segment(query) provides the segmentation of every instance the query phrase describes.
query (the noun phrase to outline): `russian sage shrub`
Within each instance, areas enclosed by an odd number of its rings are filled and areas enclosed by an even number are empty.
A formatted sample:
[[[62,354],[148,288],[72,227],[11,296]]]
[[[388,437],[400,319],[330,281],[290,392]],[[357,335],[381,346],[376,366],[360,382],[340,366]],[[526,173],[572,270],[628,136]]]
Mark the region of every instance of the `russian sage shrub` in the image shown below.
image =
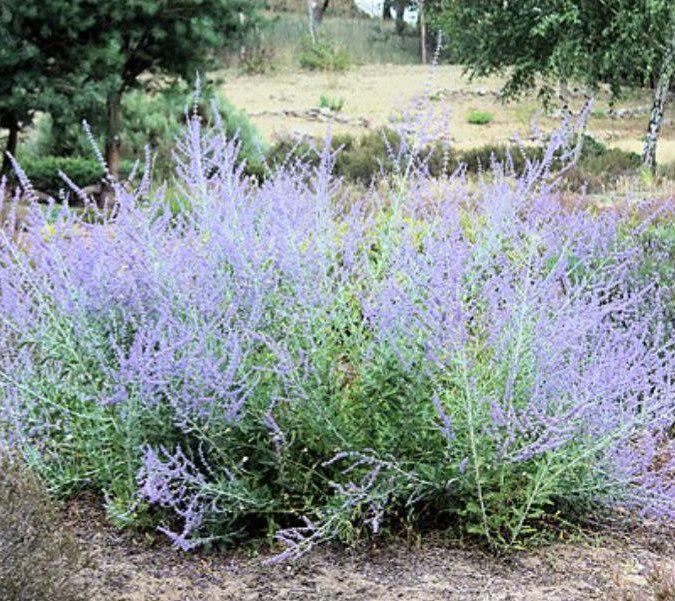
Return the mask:
[[[350,540],[400,528],[452,523],[498,548],[536,540],[559,517],[569,521],[620,509],[626,515],[675,518],[674,354],[663,301],[673,282],[654,282],[645,271],[645,249],[637,241],[652,221],[618,209],[597,214],[559,201],[550,167],[558,142],[517,177],[497,164],[474,186],[459,173],[442,181],[426,178],[422,163],[406,170],[387,194],[372,189],[356,202],[330,174],[337,156],[327,149],[313,163],[289,162],[261,183],[249,180],[237,164],[237,146],[218,125],[206,131],[198,115],[189,119],[175,152],[175,176],[169,186],[150,187],[148,167],[139,186],[115,182],[115,211],[92,218],[65,207],[42,207],[32,202],[19,228],[12,202],[0,249],[0,423],[4,439],[62,496],[88,487],[102,494],[110,517],[119,525],[156,525],[181,549],[273,533],[283,546],[277,559],[297,558],[323,540]]]

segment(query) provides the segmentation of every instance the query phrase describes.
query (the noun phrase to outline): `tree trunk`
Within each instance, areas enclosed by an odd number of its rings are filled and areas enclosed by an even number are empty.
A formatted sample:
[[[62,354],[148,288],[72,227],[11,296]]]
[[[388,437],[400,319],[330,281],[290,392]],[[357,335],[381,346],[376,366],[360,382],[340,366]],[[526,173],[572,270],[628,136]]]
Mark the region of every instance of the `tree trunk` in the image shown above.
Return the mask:
[[[324,0],[313,3],[313,11],[312,13],[314,22],[314,27],[317,28],[322,22],[329,5],[330,0]]]
[[[397,34],[402,35],[405,31],[405,22],[404,18],[405,14],[406,2],[401,0],[395,0],[394,7],[396,15],[396,30]]]
[[[572,160],[574,164],[577,164],[581,158],[584,146],[590,112],[595,99],[594,93],[587,89],[584,95],[586,100],[578,114],[575,113],[571,106],[572,97],[568,85],[566,81],[560,81],[558,97],[561,104],[561,109],[566,126],[573,135],[571,139],[574,141],[574,147],[572,153]]]
[[[644,144],[642,161],[644,167],[649,169],[653,174],[656,169],[656,149],[661,126],[670,85],[670,80],[675,66],[674,62],[675,44],[675,40],[671,40],[663,60],[659,76],[654,93],[653,103],[651,113]]]
[[[3,156],[2,167],[0,171],[0,175],[4,175],[8,174],[12,166],[8,156],[8,153],[15,157],[18,143],[18,139],[19,127],[18,123],[16,121],[8,123],[8,137],[5,150],[5,154]]]
[[[572,111],[570,107],[571,97],[568,86],[567,82],[561,80],[559,83],[559,88],[558,97],[561,104],[561,109],[564,119],[570,123],[572,122],[573,116]]]
[[[385,20],[391,20],[392,18],[392,4],[393,4],[392,0],[384,0],[383,5],[382,19]]]
[[[317,41],[316,37],[315,22],[316,0],[308,0],[308,16],[309,34],[312,45],[315,45]]]
[[[109,94],[107,100],[107,114],[108,120],[105,153],[105,158],[107,166],[112,182],[107,179],[102,184],[99,202],[100,208],[107,210],[111,210],[115,203],[114,189],[112,183],[119,179],[120,169],[122,110],[121,106],[122,92],[118,90]]]
[[[122,97],[121,92],[116,91],[109,94],[107,101],[107,106],[108,128],[106,142],[106,160],[108,169],[114,180],[119,179],[120,163],[121,137],[122,115],[121,99]]]
[[[427,42],[426,38],[427,36],[425,15],[424,6],[424,0],[419,0],[418,6],[419,14],[420,34],[421,56],[421,60],[422,64],[427,64]]]

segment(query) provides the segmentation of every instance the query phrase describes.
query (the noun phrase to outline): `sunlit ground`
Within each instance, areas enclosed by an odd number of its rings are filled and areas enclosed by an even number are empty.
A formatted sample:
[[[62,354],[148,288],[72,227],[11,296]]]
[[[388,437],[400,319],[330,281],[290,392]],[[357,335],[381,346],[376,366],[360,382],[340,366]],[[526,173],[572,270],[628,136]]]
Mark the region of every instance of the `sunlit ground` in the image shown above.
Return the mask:
[[[245,108],[264,136],[271,139],[279,135],[296,132],[322,136],[326,131],[326,123],[284,115],[281,111],[317,108],[321,94],[344,99],[344,107],[340,114],[352,118],[368,120],[368,127],[376,127],[387,123],[390,116],[409,105],[411,99],[422,94],[429,84],[436,103],[451,110],[451,138],[458,148],[508,141],[514,135],[527,136],[535,123],[544,130],[554,127],[558,121],[545,116],[535,95],[526,96],[516,102],[503,103],[492,93],[499,90],[503,81],[500,77],[470,81],[459,66],[445,65],[434,68],[418,65],[366,65],[353,67],[345,73],[315,73],[284,69],[264,75],[248,76],[232,71],[224,72],[224,92],[236,106]],[[639,152],[649,116],[645,114],[616,119],[606,116],[609,107],[607,94],[601,94],[594,105],[596,109],[590,119],[588,132],[606,145]],[[657,160],[662,163],[675,161],[675,110],[672,103],[668,108],[659,144]],[[617,107],[650,107],[650,92],[644,89],[623,99]],[[467,122],[467,113],[474,109],[487,111],[493,114],[493,121],[486,125],[472,125]],[[332,130],[358,132],[364,126],[335,123]]]

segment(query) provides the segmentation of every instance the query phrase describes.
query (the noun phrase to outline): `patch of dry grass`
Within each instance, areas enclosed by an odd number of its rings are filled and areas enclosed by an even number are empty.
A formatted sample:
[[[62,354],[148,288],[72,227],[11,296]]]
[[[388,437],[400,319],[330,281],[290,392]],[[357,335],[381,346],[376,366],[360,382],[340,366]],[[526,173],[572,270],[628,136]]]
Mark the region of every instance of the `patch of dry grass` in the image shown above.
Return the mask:
[[[422,65],[365,65],[354,67],[345,73],[310,73],[293,70],[282,70],[263,76],[239,75],[233,72],[225,73],[224,92],[235,105],[244,108],[250,114],[263,135],[270,139],[283,134],[296,133],[320,136],[326,133],[326,123],[289,117],[280,113],[285,109],[306,110],[317,106],[321,94],[338,95],[346,99],[342,115],[366,119],[370,128],[386,124],[390,116],[406,106],[412,98],[422,93],[430,79],[430,68]],[[544,130],[554,128],[559,122],[544,115],[534,94],[515,102],[504,104],[495,95],[503,83],[503,79],[496,77],[470,81],[459,65],[442,65],[435,69],[431,87],[435,98],[449,106],[453,117],[451,137],[458,148],[469,148],[508,141],[514,135],[527,136],[534,121]],[[596,105],[600,110],[590,119],[589,133],[607,145],[640,152],[648,118],[646,115],[616,119],[607,118],[608,98],[600,96]],[[660,164],[675,161],[675,105],[669,104],[657,157]],[[469,110],[488,111],[494,115],[493,121],[478,130],[464,119]],[[633,94],[620,106],[625,107],[648,106],[650,102],[649,91],[643,90]],[[356,125],[334,124],[334,132],[358,132],[364,128]]]
[[[35,475],[14,461],[0,455],[0,601],[84,601],[89,598],[87,588],[75,579],[82,571],[88,561],[79,544],[62,525],[60,516]]]

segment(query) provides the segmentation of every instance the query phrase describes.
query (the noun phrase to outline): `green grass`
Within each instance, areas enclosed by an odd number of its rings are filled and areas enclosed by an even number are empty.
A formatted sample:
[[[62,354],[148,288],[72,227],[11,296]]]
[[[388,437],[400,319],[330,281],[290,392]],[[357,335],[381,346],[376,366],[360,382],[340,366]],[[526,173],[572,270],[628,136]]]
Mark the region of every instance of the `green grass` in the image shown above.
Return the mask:
[[[492,113],[485,111],[475,110],[471,110],[467,115],[467,122],[471,124],[478,125],[483,125],[491,123],[493,121],[494,117]]]
[[[323,109],[327,109],[334,112],[340,112],[344,106],[345,102],[345,99],[341,97],[335,97],[324,94],[321,94],[319,101],[319,107]]]
[[[319,29],[319,38],[332,45],[347,48],[351,62],[358,64],[382,64],[386,63],[399,64],[419,64],[419,49],[417,37],[411,34],[397,35],[393,24],[374,19],[338,17],[326,17]],[[263,47],[273,48],[276,56],[275,60],[281,65],[296,66],[298,53],[302,50],[303,40],[309,35],[306,15],[287,13],[270,16],[267,24],[263,26],[255,36],[257,42]]]

